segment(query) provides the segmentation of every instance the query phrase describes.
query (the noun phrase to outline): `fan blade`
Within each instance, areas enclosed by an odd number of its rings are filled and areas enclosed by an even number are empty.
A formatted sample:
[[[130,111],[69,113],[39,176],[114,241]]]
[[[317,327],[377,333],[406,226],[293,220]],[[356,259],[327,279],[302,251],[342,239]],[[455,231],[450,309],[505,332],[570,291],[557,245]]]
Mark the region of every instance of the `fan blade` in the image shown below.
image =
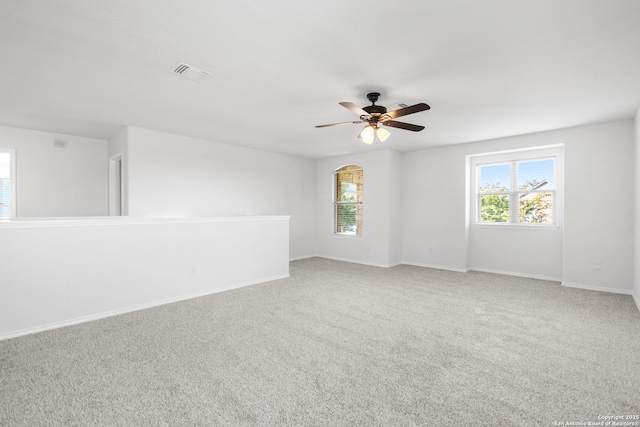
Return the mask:
[[[424,129],[425,127],[423,126],[411,124],[391,120],[387,120],[379,123],[383,124],[381,125],[387,126],[418,132]]]
[[[331,127],[333,126],[346,125],[363,123],[362,121],[351,121],[349,122],[345,122],[329,124],[319,125],[314,126],[317,128]]]
[[[396,110],[386,113],[386,116],[388,116],[392,119],[406,115],[416,113],[422,111],[429,110],[430,106],[424,103],[420,103],[412,106],[407,107]]]
[[[350,102],[339,102],[339,104],[353,112],[359,116],[369,116],[369,113],[368,113],[360,107]]]

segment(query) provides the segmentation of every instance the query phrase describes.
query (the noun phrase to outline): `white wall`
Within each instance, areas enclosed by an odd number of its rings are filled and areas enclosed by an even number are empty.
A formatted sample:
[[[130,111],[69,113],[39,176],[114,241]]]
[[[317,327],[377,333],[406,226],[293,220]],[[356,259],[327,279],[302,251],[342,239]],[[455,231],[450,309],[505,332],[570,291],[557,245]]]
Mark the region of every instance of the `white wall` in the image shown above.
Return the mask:
[[[107,147],[108,143],[104,140],[0,126],[0,148],[15,149],[16,157],[16,177],[17,185],[16,194],[17,217],[99,216],[106,215],[108,199],[107,188]],[[64,148],[54,148],[54,139],[64,142]]]
[[[403,205],[403,198],[404,194],[402,186],[402,154],[394,151],[389,151],[389,159],[390,163],[389,172],[389,180],[390,184],[389,193],[389,204],[388,208],[389,222],[389,265],[397,265],[402,263]]]
[[[635,117],[635,155],[634,159],[635,169],[635,196],[634,241],[634,282],[633,295],[639,310],[640,310],[640,108]]]
[[[328,158],[317,161],[317,197],[316,206],[318,217],[316,236],[317,240],[317,255],[324,257],[387,267],[398,264],[401,258],[400,253],[401,207],[401,189],[395,186],[399,184],[400,154],[389,150],[382,150],[366,153]],[[357,165],[363,167],[363,236],[341,236],[333,234],[333,200],[334,170],[346,165]]]
[[[403,154],[402,186],[403,190],[403,263],[462,271],[467,270],[466,179],[466,156],[472,149],[467,145],[431,149]]]
[[[0,339],[8,338],[166,303],[256,283],[287,277],[289,264],[288,253],[289,217],[243,217],[239,218],[210,218],[198,220],[143,220],[119,218],[40,221],[19,220],[0,223],[0,259],[2,263],[2,282],[0,304]]]
[[[135,217],[206,217],[248,215],[290,215],[290,255],[292,259],[313,256],[315,252],[314,240],[315,222],[315,161],[292,156],[229,145],[135,127],[128,127],[128,157],[128,215]]]
[[[563,245],[563,284],[599,290],[630,293],[632,286],[633,256],[633,219],[634,201],[633,194],[634,172],[634,125],[632,120],[587,126],[554,133],[565,139],[565,221]],[[594,262],[602,262],[602,270],[594,270]]]
[[[633,179],[633,121],[621,121],[427,150],[403,154],[404,227],[403,238],[403,259],[405,263],[460,270],[471,268],[493,270],[537,277],[561,278],[565,285],[630,293],[633,262],[632,257],[633,200],[629,195],[629,188]],[[469,226],[467,176],[468,172],[467,155],[556,144],[564,144],[565,194],[564,227],[556,231],[540,231],[521,236],[508,230],[485,229],[472,231]],[[495,243],[521,237],[528,242],[527,251],[509,250],[498,252]],[[602,261],[602,270],[594,270],[594,261]],[[530,262],[533,253],[535,262]]]

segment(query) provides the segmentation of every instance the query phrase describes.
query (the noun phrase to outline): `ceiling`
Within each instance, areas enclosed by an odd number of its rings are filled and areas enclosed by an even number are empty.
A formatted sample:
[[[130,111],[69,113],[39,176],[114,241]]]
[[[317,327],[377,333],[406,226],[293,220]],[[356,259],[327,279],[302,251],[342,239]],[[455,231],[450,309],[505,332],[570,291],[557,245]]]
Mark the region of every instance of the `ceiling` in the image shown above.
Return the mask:
[[[107,139],[127,124],[226,143],[313,158],[384,149],[403,152],[633,117],[640,104],[640,0],[431,0],[399,1],[327,0],[311,2],[296,0],[191,0],[183,3],[172,0],[0,0],[0,125],[20,127]],[[361,106],[368,105],[367,92],[381,92],[380,105],[428,103],[433,109],[400,119],[427,127],[420,133],[390,128],[391,136],[385,142],[369,147],[356,138],[362,126],[356,125],[316,129],[317,124],[357,120],[357,116],[337,103],[346,100]],[[202,84],[171,73],[178,60],[212,73]]]

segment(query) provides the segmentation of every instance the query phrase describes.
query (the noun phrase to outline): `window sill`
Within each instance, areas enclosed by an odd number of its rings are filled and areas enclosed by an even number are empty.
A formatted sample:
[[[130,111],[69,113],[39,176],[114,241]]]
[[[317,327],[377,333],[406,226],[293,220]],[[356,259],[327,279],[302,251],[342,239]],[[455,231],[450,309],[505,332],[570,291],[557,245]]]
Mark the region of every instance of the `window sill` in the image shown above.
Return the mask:
[[[361,239],[364,237],[361,235],[354,235],[337,233],[333,233],[332,236],[335,237],[339,238],[356,239]]]
[[[499,223],[473,223],[472,227],[480,229],[486,228],[487,229],[509,229],[526,230],[549,231],[557,231],[560,227],[557,225],[550,225],[528,224],[521,224]]]

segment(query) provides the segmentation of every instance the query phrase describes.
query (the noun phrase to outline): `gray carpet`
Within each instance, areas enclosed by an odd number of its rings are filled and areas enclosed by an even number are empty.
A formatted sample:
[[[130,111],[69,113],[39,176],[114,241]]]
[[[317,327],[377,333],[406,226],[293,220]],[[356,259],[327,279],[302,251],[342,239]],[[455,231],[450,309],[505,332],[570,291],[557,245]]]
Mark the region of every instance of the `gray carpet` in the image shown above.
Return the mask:
[[[557,423],[598,421],[598,416],[640,414],[640,315],[631,297],[561,287],[558,283],[473,272],[464,274],[407,266],[386,269],[314,258],[291,263],[291,278],[0,342],[0,426],[72,425],[173,426],[211,425],[230,426],[290,425],[315,426],[550,426]]]

